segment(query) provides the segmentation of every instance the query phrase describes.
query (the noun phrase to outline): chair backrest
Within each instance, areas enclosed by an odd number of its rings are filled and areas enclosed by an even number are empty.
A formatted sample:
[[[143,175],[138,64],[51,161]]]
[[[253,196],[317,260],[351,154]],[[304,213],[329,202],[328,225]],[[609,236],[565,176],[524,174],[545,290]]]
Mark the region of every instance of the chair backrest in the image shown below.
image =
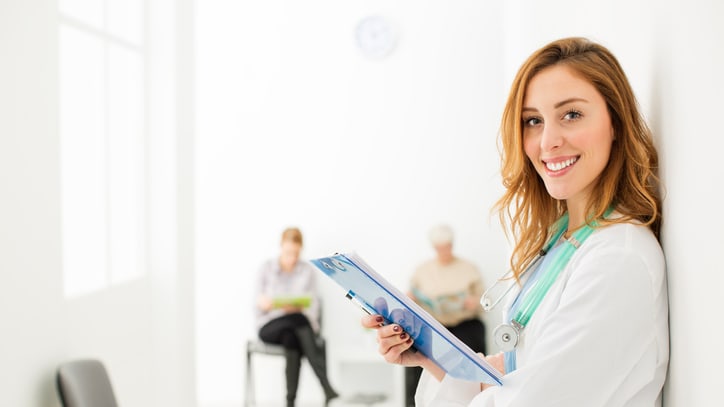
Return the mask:
[[[116,401],[110,380],[105,368],[99,360],[86,359],[71,361],[60,365],[57,371],[56,378],[57,386],[62,406],[67,407],[117,407]]]

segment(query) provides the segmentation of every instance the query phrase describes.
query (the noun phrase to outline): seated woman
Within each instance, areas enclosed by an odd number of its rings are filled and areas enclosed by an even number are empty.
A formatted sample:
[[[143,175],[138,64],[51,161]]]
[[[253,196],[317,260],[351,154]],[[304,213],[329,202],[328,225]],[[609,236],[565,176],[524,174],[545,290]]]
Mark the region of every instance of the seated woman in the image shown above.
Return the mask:
[[[324,389],[326,403],[338,396],[327,378],[325,357],[323,351],[318,345],[315,338],[319,330],[319,318],[320,312],[315,280],[315,269],[308,263],[300,260],[300,254],[303,244],[302,232],[297,228],[288,228],[282,233],[280,257],[267,260],[258,271],[256,290],[257,295],[256,306],[256,321],[260,339],[265,342],[282,345],[286,350],[286,383],[287,391],[286,398],[288,407],[294,406],[298,387],[302,356],[306,357]]]
[[[429,231],[429,240],[436,254],[434,258],[423,263],[416,268],[412,276],[410,297],[443,325],[454,335],[476,352],[485,353],[485,327],[482,320],[482,309],[478,301],[484,291],[482,276],[475,264],[454,254],[453,250],[454,234],[448,225],[437,225]],[[422,371],[421,367],[413,366],[405,369],[405,406],[415,407],[414,397]]]

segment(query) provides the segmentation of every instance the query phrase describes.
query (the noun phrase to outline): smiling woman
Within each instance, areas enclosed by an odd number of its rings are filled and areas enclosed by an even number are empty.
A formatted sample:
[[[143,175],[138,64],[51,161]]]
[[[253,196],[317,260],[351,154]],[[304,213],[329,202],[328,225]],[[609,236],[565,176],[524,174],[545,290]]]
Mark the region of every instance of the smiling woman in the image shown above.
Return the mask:
[[[607,164],[613,140],[613,131],[605,100],[592,84],[583,79],[567,66],[552,66],[540,72],[529,82],[523,109],[523,133],[525,153],[545,184],[548,193],[557,200],[565,200],[571,217],[570,225],[581,225],[585,223],[585,208],[597,178]]]
[[[379,352],[390,362],[426,368],[417,389],[416,406],[463,405],[482,407],[553,405],[566,407],[589,406],[659,406],[668,362],[668,305],[664,258],[658,239],[661,218],[657,158],[650,133],[639,112],[630,85],[614,56],[605,47],[582,38],[566,38],[549,44],[531,55],[515,77],[501,125],[503,183],[507,190],[497,204],[502,223],[508,223],[516,240],[511,263],[517,293],[509,297],[502,324],[494,331],[495,340],[504,352],[485,358],[505,375],[502,386],[465,382],[450,377],[419,352],[414,353],[399,325],[376,326],[376,315],[363,319],[363,326],[378,329]]]
[[[595,181],[596,194],[573,214],[572,229],[589,220],[578,212],[582,210],[594,218],[600,218],[613,201],[623,215],[619,221],[637,220],[649,226],[658,238],[661,222],[658,159],[651,132],[638,109],[638,103],[623,69],[613,54],[602,46],[583,39],[570,39],[554,42],[532,54],[520,69],[513,83],[501,124],[501,141],[503,148],[501,171],[503,183],[508,189],[498,203],[498,208],[508,207],[518,198],[522,198],[522,205],[516,209],[510,219],[510,227],[518,239],[510,263],[517,276],[531,262],[545,242],[549,227],[566,211],[569,204],[576,205],[578,201],[569,202],[556,197],[553,192],[547,189],[553,177],[539,176],[538,163],[528,155],[526,140],[530,124],[537,124],[540,119],[532,120],[526,110],[530,103],[544,103],[542,94],[530,91],[552,92],[559,99],[547,102],[560,111],[552,124],[542,123],[542,128],[552,131],[557,127],[566,128],[566,135],[577,134],[576,139],[589,138],[592,124],[598,124],[600,132],[610,131],[610,148],[604,148],[607,161]],[[553,150],[571,151],[579,141],[570,141]],[[567,86],[569,94],[565,94],[554,86]],[[564,182],[581,175],[561,174],[566,176]],[[589,130],[582,131],[579,121],[587,125]],[[599,109],[596,113],[592,108],[597,100]],[[578,160],[574,157],[557,156],[558,158]],[[583,111],[584,102],[576,99],[585,99],[587,111]],[[545,84],[544,79],[559,82]],[[526,190],[527,194],[519,195],[520,190]],[[543,143],[542,149],[552,147]],[[600,110],[602,101],[606,111]],[[570,126],[576,126],[580,131],[573,130]],[[553,162],[553,169],[560,164]]]

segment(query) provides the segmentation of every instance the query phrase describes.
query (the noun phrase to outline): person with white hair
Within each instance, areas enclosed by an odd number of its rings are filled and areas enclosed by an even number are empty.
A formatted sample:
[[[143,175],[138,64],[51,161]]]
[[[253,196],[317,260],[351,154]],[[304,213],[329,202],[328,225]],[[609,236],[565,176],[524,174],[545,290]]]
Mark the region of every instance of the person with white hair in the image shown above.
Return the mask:
[[[407,294],[474,351],[485,353],[485,327],[481,319],[482,309],[479,304],[479,299],[484,291],[484,286],[481,274],[476,266],[471,262],[454,255],[453,250],[454,233],[449,225],[437,225],[429,230],[429,240],[436,253],[436,257],[421,264],[415,269],[411,281],[411,291]],[[405,371],[406,406],[414,406],[414,396],[422,371],[421,367],[407,367]]]

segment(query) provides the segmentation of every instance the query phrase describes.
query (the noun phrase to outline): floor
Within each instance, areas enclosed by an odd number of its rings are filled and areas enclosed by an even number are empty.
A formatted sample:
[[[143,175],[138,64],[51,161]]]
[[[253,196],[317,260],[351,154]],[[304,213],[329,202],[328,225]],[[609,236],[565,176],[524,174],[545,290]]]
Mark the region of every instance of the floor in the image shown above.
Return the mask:
[[[329,407],[401,407],[390,401],[384,401],[380,400],[380,397],[366,396],[351,396],[345,397],[330,403]],[[279,402],[259,402],[251,407],[284,407],[284,404]],[[299,402],[295,407],[323,407],[320,402]],[[243,407],[242,403],[238,404],[221,404],[205,405],[200,407]]]

